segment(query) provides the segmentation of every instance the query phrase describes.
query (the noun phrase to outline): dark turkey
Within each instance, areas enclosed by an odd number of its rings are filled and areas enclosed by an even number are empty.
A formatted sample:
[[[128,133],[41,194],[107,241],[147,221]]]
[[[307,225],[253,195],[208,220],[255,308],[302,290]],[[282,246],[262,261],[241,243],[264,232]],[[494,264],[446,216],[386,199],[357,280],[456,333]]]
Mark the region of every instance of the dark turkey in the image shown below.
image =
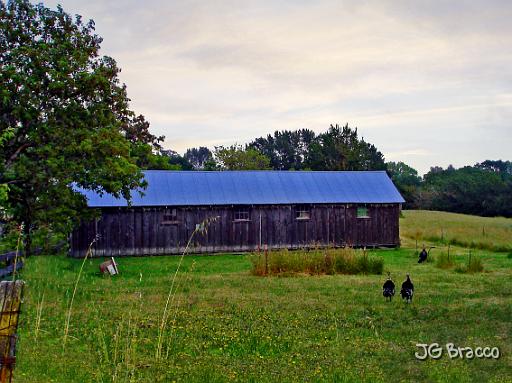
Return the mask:
[[[425,248],[424,246],[421,252],[420,251],[418,263],[422,263],[426,261],[428,256],[428,254]]]
[[[402,283],[401,292],[400,292],[402,299],[404,299],[407,303],[411,303],[412,301],[414,290],[414,286],[410,278],[409,274],[407,274],[407,279]]]
[[[386,299],[387,300],[391,301],[393,296],[395,295],[395,285],[393,281],[392,281],[389,272],[388,274],[388,278],[383,285],[383,295]]]

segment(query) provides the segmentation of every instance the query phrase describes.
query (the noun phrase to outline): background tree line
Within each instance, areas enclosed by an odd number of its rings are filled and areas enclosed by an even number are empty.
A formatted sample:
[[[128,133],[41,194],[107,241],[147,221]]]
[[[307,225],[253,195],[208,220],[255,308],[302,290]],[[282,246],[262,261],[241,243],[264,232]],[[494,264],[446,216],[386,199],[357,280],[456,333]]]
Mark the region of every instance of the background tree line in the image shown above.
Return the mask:
[[[428,173],[421,177],[416,170],[403,162],[385,162],[383,155],[375,146],[358,137],[357,129],[352,129],[347,126],[331,125],[326,132],[317,135],[312,131],[306,129],[293,131],[277,131],[272,135],[255,139],[245,146],[217,147],[212,151],[205,147],[188,149],[183,157],[174,152],[166,152],[162,155],[169,155],[169,161],[176,169],[193,170],[248,170],[261,169],[284,170],[386,170],[406,201],[404,209],[417,209],[438,210],[476,215],[512,217],[512,165],[511,161],[490,160],[456,169],[451,164],[448,168],[432,167]]]
[[[385,170],[386,166],[383,154],[373,145],[358,137],[357,128],[353,129],[346,125],[341,127],[337,124],[330,126],[326,132],[318,134],[310,130],[305,129],[293,131],[276,131],[273,135],[257,138],[244,146],[236,144],[228,147],[221,146],[215,147],[212,151],[206,147],[192,148],[188,149],[183,156],[173,151],[163,151],[159,154],[168,157],[168,164],[176,169],[189,170],[253,170],[262,169],[285,170]]]

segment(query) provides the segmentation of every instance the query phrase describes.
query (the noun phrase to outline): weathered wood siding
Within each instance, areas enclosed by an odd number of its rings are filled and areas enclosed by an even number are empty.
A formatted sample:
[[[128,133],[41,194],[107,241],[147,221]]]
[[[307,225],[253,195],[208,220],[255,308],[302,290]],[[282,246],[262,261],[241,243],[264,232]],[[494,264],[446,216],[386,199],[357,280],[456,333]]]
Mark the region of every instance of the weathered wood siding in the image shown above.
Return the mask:
[[[233,206],[193,207],[176,207],[110,208],[102,209],[100,219],[82,223],[73,233],[71,239],[71,255],[77,257],[84,256],[92,240],[98,235],[98,239],[92,249],[92,256],[154,255],[159,254],[179,254],[183,252],[196,226],[206,219],[216,217],[208,226],[206,233],[195,233],[189,248],[189,253],[239,252],[256,250],[260,247],[279,248],[291,248],[322,246],[399,246],[399,214],[400,208],[398,204],[367,204],[369,218],[357,218],[357,204],[342,204],[332,205],[324,204],[306,206],[310,213],[310,219],[296,219],[296,205],[287,205],[251,206],[247,207],[250,217],[248,221],[235,221],[235,213],[241,207]],[[176,218],[170,224],[163,219],[172,214],[174,209]]]

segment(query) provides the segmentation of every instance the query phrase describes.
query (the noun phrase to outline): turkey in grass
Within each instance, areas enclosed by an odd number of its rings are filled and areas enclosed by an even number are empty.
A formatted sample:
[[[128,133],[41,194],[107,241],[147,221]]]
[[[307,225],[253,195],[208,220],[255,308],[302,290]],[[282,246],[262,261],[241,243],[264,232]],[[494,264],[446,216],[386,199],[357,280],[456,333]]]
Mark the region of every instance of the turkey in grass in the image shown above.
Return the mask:
[[[391,301],[393,296],[395,295],[395,285],[393,281],[391,280],[390,273],[388,273],[388,278],[385,282],[383,286],[383,295],[387,300],[389,297],[389,301]]]
[[[410,278],[409,274],[407,274],[407,279],[402,283],[401,292],[400,292],[402,299],[405,299],[407,303],[411,303],[412,301],[414,290],[414,286]]]

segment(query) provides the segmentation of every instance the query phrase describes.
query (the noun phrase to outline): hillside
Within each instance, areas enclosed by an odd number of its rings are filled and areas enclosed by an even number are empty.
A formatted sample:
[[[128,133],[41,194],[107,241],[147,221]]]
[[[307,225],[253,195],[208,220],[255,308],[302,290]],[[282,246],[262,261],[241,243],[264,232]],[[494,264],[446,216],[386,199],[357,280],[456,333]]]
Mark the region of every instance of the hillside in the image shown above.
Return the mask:
[[[451,245],[496,251],[512,252],[512,219],[499,217],[493,218],[435,211],[417,210],[404,210],[400,222],[400,234],[402,245],[414,247],[417,239],[419,247],[424,243]]]

